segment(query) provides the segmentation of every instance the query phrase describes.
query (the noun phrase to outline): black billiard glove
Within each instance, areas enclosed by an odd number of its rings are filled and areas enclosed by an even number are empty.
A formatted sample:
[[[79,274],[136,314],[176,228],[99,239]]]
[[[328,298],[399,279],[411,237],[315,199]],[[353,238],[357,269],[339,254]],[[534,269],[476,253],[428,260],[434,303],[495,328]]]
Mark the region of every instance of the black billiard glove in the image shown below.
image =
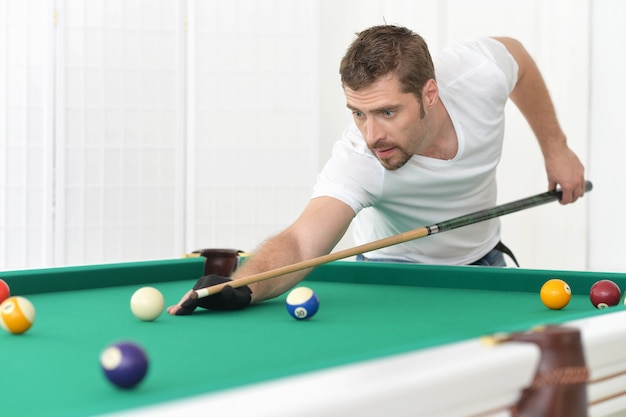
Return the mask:
[[[189,298],[182,303],[181,307],[176,313],[176,315],[190,315],[198,306],[210,310],[237,310],[245,308],[250,304],[252,292],[248,286],[243,286],[238,288],[234,288],[227,284],[220,293],[197,299]],[[218,275],[212,274],[197,279],[198,280],[192,289],[196,290],[232,281],[230,278],[222,277]]]

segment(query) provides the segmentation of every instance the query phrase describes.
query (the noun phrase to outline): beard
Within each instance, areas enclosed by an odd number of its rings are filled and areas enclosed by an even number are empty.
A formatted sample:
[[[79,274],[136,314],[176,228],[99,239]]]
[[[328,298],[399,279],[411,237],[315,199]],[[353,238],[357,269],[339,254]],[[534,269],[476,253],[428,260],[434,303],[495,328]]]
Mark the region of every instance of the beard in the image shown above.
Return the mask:
[[[403,166],[414,156],[403,149],[398,147],[393,147],[392,154],[388,158],[379,156],[375,149],[385,149],[391,147],[382,143],[377,143],[371,150],[384,168],[391,171],[397,170]]]

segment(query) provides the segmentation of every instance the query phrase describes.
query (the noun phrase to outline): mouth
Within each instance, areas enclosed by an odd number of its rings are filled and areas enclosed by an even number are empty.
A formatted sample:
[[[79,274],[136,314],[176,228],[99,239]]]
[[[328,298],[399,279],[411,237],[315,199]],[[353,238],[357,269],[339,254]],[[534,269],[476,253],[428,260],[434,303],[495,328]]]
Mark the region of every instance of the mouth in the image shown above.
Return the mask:
[[[374,149],[374,152],[379,159],[384,159],[388,158],[392,155],[395,150],[395,147],[388,147],[390,148],[386,148]]]

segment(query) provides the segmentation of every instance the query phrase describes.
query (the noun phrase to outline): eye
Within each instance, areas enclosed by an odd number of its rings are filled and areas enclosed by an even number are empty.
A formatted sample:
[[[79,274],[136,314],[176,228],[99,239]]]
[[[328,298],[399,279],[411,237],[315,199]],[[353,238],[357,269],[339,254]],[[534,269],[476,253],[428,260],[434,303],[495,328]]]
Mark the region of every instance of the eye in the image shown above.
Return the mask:
[[[395,111],[391,110],[385,110],[387,111],[383,111],[383,115],[386,117],[392,117],[395,113]]]
[[[353,111],[352,113],[354,117],[358,118],[362,118],[363,117],[363,113],[359,111]]]

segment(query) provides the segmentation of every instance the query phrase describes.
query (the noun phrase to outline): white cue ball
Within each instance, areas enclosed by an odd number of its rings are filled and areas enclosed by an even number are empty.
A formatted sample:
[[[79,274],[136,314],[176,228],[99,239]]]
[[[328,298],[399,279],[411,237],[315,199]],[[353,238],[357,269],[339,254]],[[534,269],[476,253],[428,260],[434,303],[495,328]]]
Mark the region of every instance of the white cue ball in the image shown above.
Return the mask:
[[[161,315],[164,309],[165,303],[164,297],[160,291],[153,287],[142,287],[134,292],[130,301],[130,307],[133,314],[135,316],[139,319],[145,321],[154,321]]]

